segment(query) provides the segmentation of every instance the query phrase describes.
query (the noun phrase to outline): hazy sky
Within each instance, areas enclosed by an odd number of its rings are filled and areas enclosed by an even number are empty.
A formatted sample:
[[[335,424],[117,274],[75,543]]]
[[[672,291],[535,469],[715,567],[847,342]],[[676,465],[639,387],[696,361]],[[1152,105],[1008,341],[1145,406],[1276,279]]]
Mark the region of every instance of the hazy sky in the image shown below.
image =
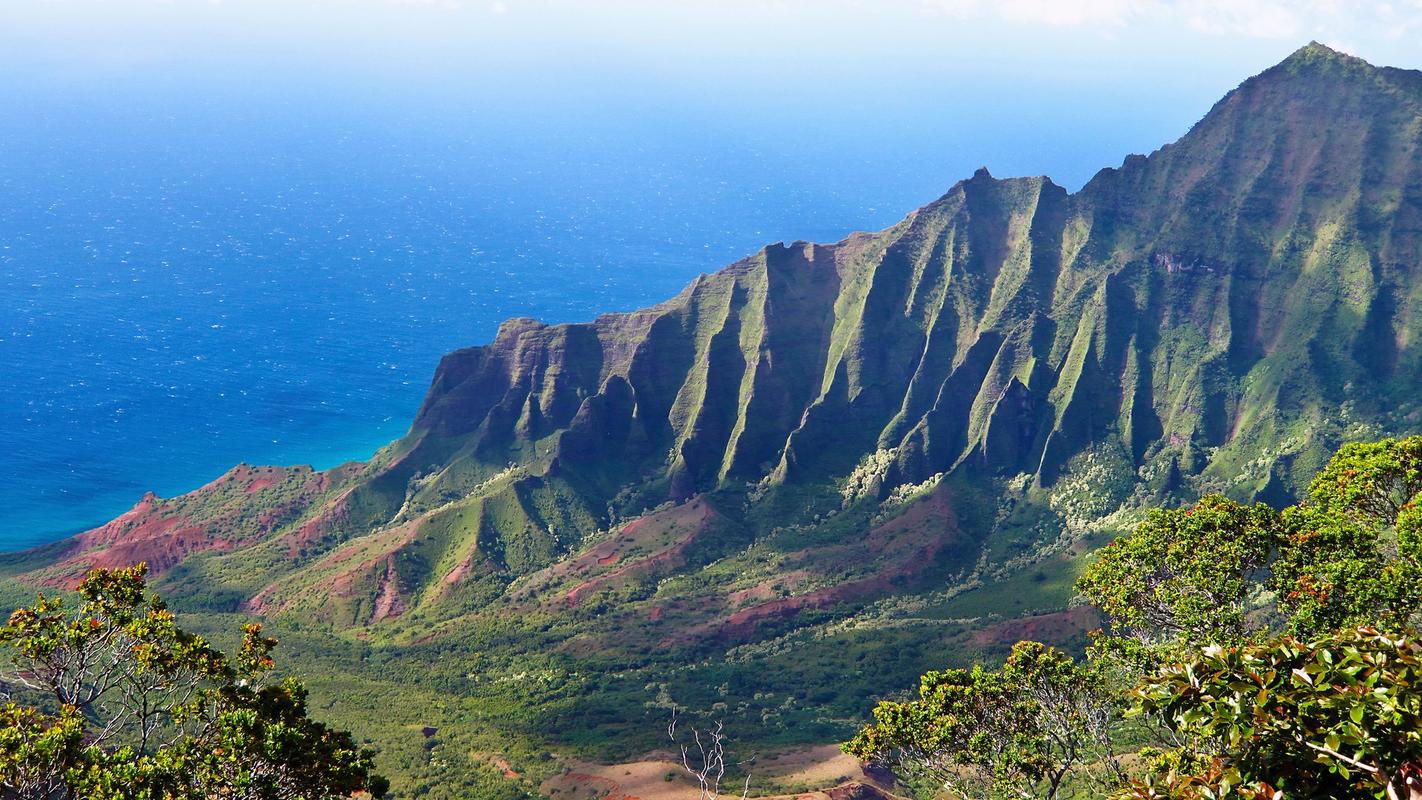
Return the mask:
[[[0,7],[0,39],[5,61],[42,75],[77,78],[150,66],[178,69],[251,69],[268,74],[296,68],[286,81],[311,71],[427,81],[455,79],[476,82],[500,79],[509,68],[554,74],[559,67],[647,70],[666,80],[756,80],[761,91],[811,88],[828,95],[836,84],[860,88],[1000,72],[1049,83],[1101,78],[1130,85],[1183,72],[1203,77],[1254,69],[1315,38],[1378,62],[1416,59],[1416,34],[1422,31],[1422,0],[1201,0],[597,0],[6,0]],[[561,74],[564,79],[583,80],[597,76]]]
[[[37,115],[103,100],[166,96],[179,111],[192,98],[242,97],[297,103],[319,96],[326,108],[479,106],[489,116],[535,125],[578,117],[634,126],[657,115],[740,130],[783,130],[788,141],[854,141],[862,150],[882,135],[884,147],[901,147],[913,137],[964,153],[963,163],[987,163],[998,173],[1045,172],[1073,186],[1128,151],[1148,151],[1178,136],[1228,89],[1315,38],[1384,65],[1422,67],[1422,0],[1383,2],[1331,0],[526,0],[3,0],[0,4],[0,92],[29,99],[14,108]]]

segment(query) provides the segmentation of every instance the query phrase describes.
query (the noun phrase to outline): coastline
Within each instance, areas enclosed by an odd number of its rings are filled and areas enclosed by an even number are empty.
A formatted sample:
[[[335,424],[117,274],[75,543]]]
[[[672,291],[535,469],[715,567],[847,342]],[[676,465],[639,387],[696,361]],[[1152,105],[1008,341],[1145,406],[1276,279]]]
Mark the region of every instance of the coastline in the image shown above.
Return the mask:
[[[189,466],[170,475],[153,477],[148,488],[133,490],[138,477],[121,476],[110,488],[96,490],[89,499],[76,505],[91,510],[73,514],[61,523],[42,528],[45,508],[55,508],[57,504],[31,501],[34,511],[24,515],[17,513],[0,521],[0,556],[18,553],[52,544],[101,526],[129,510],[149,491],[165,498],[175,497],[196,490],[240,463],[280,466],[309,465],[320,472],[350,462],[368,460],[381,448],[402,436],[409,426],[409,420],[404,420],[393,434],[389,423],[359,436],[351,436],[349,430],[332,432],[342,434],[314,447],[307,443],[301,446],[306,458],[245,458],[240,454],[233,457],[222,467],[214,471],[207,466]],[[267,454],[279,456],[287,451],[283,448]]]

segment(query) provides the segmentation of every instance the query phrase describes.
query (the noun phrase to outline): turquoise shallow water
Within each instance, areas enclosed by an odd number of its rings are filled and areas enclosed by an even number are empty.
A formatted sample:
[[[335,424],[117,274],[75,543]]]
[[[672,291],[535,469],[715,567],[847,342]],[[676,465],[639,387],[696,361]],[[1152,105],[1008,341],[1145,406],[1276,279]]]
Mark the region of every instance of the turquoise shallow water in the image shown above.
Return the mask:
[[[892,126],[869,137],[820,115],[725,126],[660,110],[600,119],[575,109],[516,118],[479,110],[308,99],[296,106],[160,96],[43,96],[4,98],[12,112],[0,118],[0,504],[0,550],[26,547],[92,526],[128,509],[147,489],[168,497],[203,484],[237,462],[333,464],[365,456],[406,430],[440,354],[489,339],[501,319],[520,314],[566,322],[653,303],[677,292],[688,280],[780,239],[834,240],[853,230],[883,227],[938,195],[1010,140],[979,148],[945,146],[913,130]],[[1108,142],[1081,151],[1067,177],[1082,180],[1115,145]]]

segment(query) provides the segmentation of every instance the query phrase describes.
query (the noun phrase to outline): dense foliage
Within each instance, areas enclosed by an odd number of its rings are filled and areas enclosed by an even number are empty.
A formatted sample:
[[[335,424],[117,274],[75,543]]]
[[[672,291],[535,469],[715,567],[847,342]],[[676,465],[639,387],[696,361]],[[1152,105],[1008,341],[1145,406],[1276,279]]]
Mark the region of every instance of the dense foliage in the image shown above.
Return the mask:
[[[1393,628],[1407,624],[1422,605],[1422,509],[1418,505],[1418,494],[1422,489],[1422,436],[1403,439],[1345,445],[1311,484],[1308,502],[1285,512],[1286,525],[1273,568],[1273,588],[1278,591],[1280,606],[1289,613],[1291,628],[1304,634],[1348,626],[1376,624]]]
[[[981,667],[926,673],[916,701],[882,703],[874,711],[876,724],[864,729],[845,749],[866,760],[879,759],[894,767],[931,778],[960,795],[1056,798],[1069,772],[1092,765],[1118,778],[1120,769],[1110,745],[1109,727],[1114,711],[1099,685],[1099,676],[1061,652],[1034,642],[1023,642],[1014,647],[1002,671],[990,672]]]
[[[1020,643],[1002,672],[958,670],[925,675],[919,700],[880,703],[870,724],[845,748],[860,757],[932,777],[960,797],[1057,797],[1066,787],[1095,796],[1103,773],[1116,781],[1112,796],[1125,799],[1422,797],[1422,648],[1410,627],[1422,603],[1422,437],[1344,446],[1314,480],[1305,501],[1281,512],[1209,495],[1189,508],[1154,510],[1132,533],[1105,547],[1078,581],[1078,590],[1109,620],[1081,667],[1058,655],[1046,687],[1066,681],[1075,691],[1031,691],[1017,665],[1025,655],[1051,652],[1034,643]],[[1074,757],[1050,750],[1047,732],[1060,720],[1091,721],[1093,749]],[[1114,754],[1125,737],[1145,745],[1137,774],[1125,774]]]
[[[273,680],[271,651],[277,643],[254,624],[245,625],[238,653],[229,659],[200,637],[181,630],[161,600],[145,593],[145,566],[127,569],[91,571],[77,589],[83,604],[72,610],[63,598],[40,596],[32,607],[16,609],[0,632],[0,643],[9,649],[9,668],[0,679],[8,700],[0,711],[0,796],[31,800],[180,800],[221,797],[236,800],[325,800],[364,792],[382,797],[386,781],[372,772],[372,753],[356,746],[348,733],[331,729],[307,716],[306,689],[295,679]]]
[[[1113,633],[1151,646],[1179,640],[1236,640],[1247,633],[1246,608],[1252,579],[1268,560],[1279,525],[1279,514],[1261,504],[1249,508],[1219,496],[1207,496],[1189,509],[1154,509],[1133,533],[1108,545],[1092,568],[1080,580],[1077,588],[1110,618]]]
[[[1306,642],[1286,636],[1265,643],[1233,647],[1211,645],[1186,660],[1147,678],[1135,692],[1137,713],[1155,714],[1192,746],[1165,754],[1155,762],[1156,772],[1124,793],[1129,798],[1234,796],[1268,798],[1277,797],[1407,797],[1414,789],[1422,794],[1422,647],[1410,636],[1384,634],[1370,627],[1343,630]]]

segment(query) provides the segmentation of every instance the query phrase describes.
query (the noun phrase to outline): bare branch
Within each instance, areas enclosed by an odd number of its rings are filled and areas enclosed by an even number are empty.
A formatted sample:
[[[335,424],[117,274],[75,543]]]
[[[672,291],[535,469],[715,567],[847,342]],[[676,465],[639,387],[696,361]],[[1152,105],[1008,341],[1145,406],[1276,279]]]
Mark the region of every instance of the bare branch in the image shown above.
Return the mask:
[[[721,789],[727,770],[726,738],[723,721],[717,721],[707,732],[694,727],[690,728],[690,743],[683,742],[677,731],[677,714],[674,710],[668,729],[669,738],[678,745],[683,770],[698,784],[699,800],[718,800],[722,797]],[[749,797],[750,775],[747,774],[739,798],[745,800]]]

